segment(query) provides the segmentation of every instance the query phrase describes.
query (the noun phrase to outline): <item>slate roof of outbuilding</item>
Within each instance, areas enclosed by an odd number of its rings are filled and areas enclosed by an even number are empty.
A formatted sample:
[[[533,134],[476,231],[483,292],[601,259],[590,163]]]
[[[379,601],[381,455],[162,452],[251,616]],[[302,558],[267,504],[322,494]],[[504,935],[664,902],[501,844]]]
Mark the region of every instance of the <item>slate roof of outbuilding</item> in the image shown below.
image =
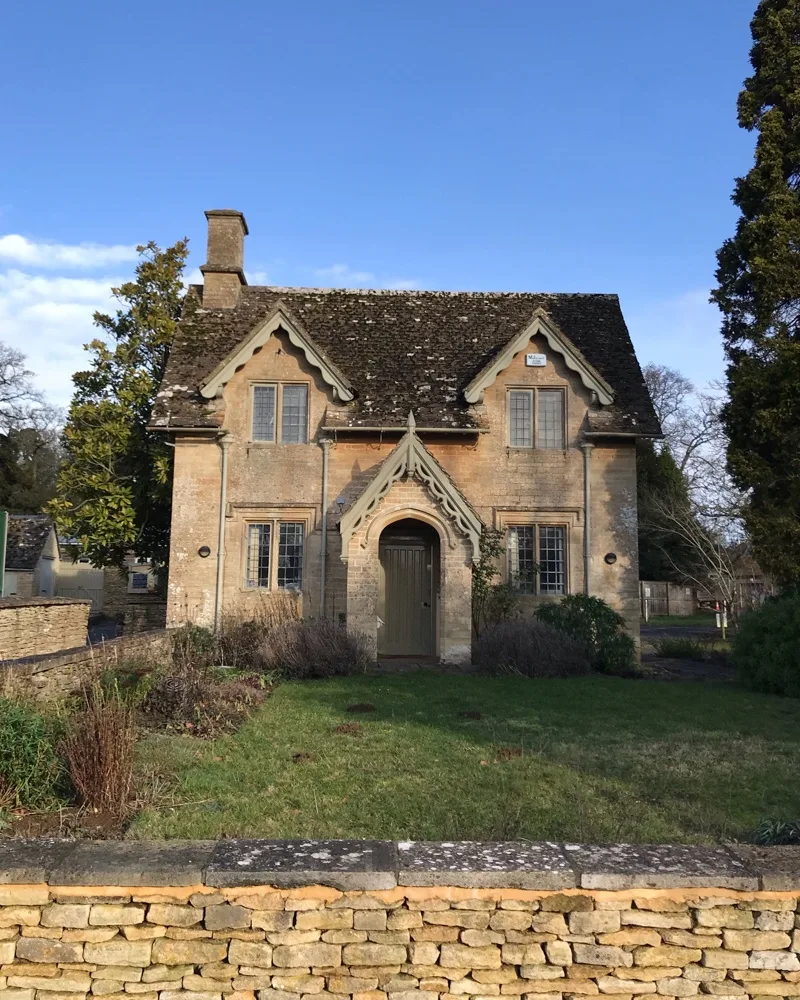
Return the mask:
[[[658,436],[660,430],[616,295],[399,291],[381,291],[243,286],[235,309],[203,309],[201,285],[189,287],[182,318],[151,421],[158,427],[217,427],[219,419],[199,392],[201,383],[281,300],[348,379],[357,396],[348,407],[348,426],[403,426],[409,410],[413,410],[419,427],[471,427],[477,419],[462,393],[467,385],[530,322],[536,309],[542,308],[615,391],[615,404],[591,415],[588,429]]]
[[[37,515],[10,515],[8,522],[8,533],[5,568],[10,571],[19,571],[34,570],[42,553],[50,532],[53,527],[53,520],[45,514]]]

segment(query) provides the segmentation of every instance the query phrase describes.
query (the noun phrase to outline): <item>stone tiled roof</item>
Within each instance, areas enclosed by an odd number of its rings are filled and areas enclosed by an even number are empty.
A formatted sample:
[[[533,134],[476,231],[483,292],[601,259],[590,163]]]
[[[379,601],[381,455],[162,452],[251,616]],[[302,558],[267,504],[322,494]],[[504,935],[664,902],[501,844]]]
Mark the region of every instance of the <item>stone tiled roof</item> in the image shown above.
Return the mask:
[[[412,409],[420,427],[468,427],[475,424],[475,415],[463,397],[464,388],[505,346],[529,324],[536,309],[543,308],[562,331],[614,390],[616,402],[599,413],[603,431],[658,435],[660,430],[616,295],[597,294],[483,293],[314,289],[243,286],[236,309],[203,310],[199,285],[189,288],[183,316],[153,415],[153,425],[165,427],[217,427],[218,419],[208,401],[199,395],[200,384],[281,300],[348,379],[357,396],[347,409],[349,426],[401,426]]]
[[[11,571],[22,571],[35,569],[53,525],[51,518],[46,515],[9,515],[8,534],[5,568]]]

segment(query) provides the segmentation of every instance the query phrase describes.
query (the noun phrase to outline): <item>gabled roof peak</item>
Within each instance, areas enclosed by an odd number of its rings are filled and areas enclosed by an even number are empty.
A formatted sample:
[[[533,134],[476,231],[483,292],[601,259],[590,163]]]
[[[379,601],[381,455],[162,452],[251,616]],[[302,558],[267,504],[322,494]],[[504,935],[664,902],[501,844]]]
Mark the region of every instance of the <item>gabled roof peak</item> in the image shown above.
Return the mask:
[[[474,559],[478,557],[483,526],[481,519],[416,433],[416,425],[413,411],[408,412],[408,430],[381,465],[376,474],[352,505],[343,515],[339,523],[342,540],[342,560],[347,561],[350,542],[355,531],[375,512],[381,500],[388,494],[395,482],[405,477],[418,479],[427,487],[445,516],[458,532],[471,541]]]
[[[301,323],[290,311],[283,300],[279,300],[273,307],[266,319],[255,327],[248,337],[231,351],[201,384],[200,392],[203,397],[210,399],[218,395],[238,368],[245,364],[257,349],[265,345],[273,334],[282,330],[294,346],[302,350],[309,364],[318,369],[325,382],[332,387],[335,397],[344,401],[352,400],[354,395],[348,380],[311,336]]]

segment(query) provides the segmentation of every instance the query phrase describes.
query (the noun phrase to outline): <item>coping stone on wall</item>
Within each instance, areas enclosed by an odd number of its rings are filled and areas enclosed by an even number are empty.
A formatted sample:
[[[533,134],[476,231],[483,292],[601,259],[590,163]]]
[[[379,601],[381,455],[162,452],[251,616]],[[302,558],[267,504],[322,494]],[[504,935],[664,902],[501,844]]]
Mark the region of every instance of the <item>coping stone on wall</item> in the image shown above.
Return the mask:
[[[72,849],[53,869],[48,880],[51,884],[66,886],[76,885],[161,886],[184,886],[201,884],[204,879],[204,872],[216,846],[214,841],[124,842],[102,842],[80,841],[73,844]],[[0,866],[4,862],[0,852]]]
[[[575,887],[577,883],[571,862],[558,845],[546,842],[535,843],[519,842],[483,843],[462,841],[437,843],[429,842],[402,842],[398,844],[399,868],[398,883],[405,886],[424,886],[447,885],[470,888],[562,889]]]
[[[0,841],[0,884],[24,884],[48,882],[53,871],[75,847],[75,842],[42,838],[29,840],[9,839]]]
[[[315,883],[330,886],[344,891],[388,889],[396,886],[397,858],[395,844],[391,842],[363,840],[241,840],[229,839],[218,842],[206,870],[206,885],[218,887],[261,885],[265,884],[281,888],[292,888]]]
[[[763,891],[800,891],[800,846],[772,846],[768,847],[742,844],[728,844],[727,849],[736,857],[745,864],[750,871],[759,878]]]
[[[45,839],[0,839],[0,885],[43,883],[59,886],[187,886],[203,884],[216,887],[263,885],[287,888],[316,884],[347,890],[365,891],[403,886],[441,886],[551,890],[575,888],[606,890],[697,888],[718,888],[744,891],[793,892],[800,890],[800,846],[770,847],[730,844],[715,846],[658,845],[587,845],[546,843],[404,842],[341,840],[109,841],[72,841]]]
[[[722,847],[667,845],[588,845],[566,844],[564,850],[580,876],[580,887],[588,889],[618,890],[636,888],[671,888],[716,887],[738,890],[759,890],[759,879],[741,861]]]

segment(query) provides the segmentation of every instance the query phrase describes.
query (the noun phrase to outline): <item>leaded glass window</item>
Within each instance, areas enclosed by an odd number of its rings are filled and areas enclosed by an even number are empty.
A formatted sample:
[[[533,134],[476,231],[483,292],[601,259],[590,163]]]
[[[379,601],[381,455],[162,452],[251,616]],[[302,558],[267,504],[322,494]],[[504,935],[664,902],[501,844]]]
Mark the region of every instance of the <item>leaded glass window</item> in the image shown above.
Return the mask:
[[[560,595],[566,593],[565,550],[565,528],[560,526],[539,526],[539,593],[543,595]]]
[[[304,384],[289,384],[257,385],[253,387],[252,440],[290,444],[306,444],[308,439],[308,386]]]
[[[512,526],[509,531],[509,570],[510,582],[521,594],[535,594],[535,562],[534,558],[535,542],[535,526]]]
[[[276,385],[260,385],[253,388],[253,440],[260,441],[274,441],[275,435]]]
[[[509,442],[511,447],[533,447],[533,415],[532,411],[533,395],[532,390],[510,390],[508,395],[509,417]]]
[[[282,403],[281,440],[283,444],[298,443],[307,443],[307,401],[308,389],[306,385],[288,385],[282,385]]]
[[[279,534],[277,580],[278,588],[301,590],[302,586],[304,535],[304,522],[281,522],[279,526]]]
[[[270,588],[270,559],[271,537],[271,523],[248,524],[247,544],[246,586],[252,588]]]
[[[537,393],[538,400],[537,419],[537,447],[545,449],[564,449],[564,399],[562,389],[539,389]]]

